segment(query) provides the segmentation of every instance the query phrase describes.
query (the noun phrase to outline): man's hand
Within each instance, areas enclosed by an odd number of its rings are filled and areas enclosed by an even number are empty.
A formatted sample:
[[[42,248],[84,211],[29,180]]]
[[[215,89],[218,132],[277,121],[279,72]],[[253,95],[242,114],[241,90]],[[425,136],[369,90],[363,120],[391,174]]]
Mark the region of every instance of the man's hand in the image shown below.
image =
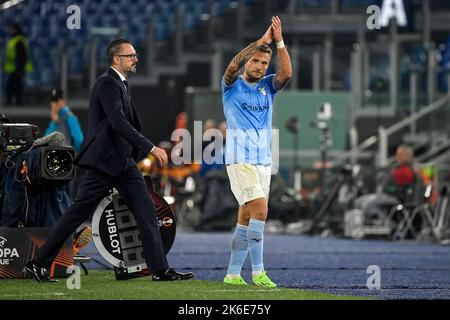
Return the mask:
[[[273,16],[275,17],[272,17],[272,21],[271,28],[273,32],[273,41],[274,39],[277,43],[278,42],[283,40],[282,33],[281,19],[277,16]]]
[[[284,44],[282,34],[281,19],[277,16],[273,16],[272,21],[271,28],[273,32],[273,38],[277,44],[277,48],[278,56],[280,64],[280,70],[276,74],[273,81],[274,86],[278,90],[282,89],[288,82],[292,76],[292,66],[289,55],[287,49]]]
[[[273,40],[272,31],[272,26],[273,25],[269,26],[265,33],[259,40],[259,44],[262,45],[269,45],[271,44]]]
[[[166,153],[163,149],[156,147],[155,146],[151,152],[151,153],[158,161],[161,166],[164,166],[168,164],[168,158]]]

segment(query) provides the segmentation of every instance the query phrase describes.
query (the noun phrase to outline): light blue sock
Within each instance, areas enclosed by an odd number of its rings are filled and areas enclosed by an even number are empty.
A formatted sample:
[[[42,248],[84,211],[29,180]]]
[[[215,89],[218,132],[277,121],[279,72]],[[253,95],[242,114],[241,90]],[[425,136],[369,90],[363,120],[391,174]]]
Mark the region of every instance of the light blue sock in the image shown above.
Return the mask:
[[[259,272],[264,270],[263,261],[263,234],[265,223],[266,222],[255,219],[250,219],[248,229],[247,235],[248,239],[248,248],[251,260],[253,273]]]
[[[230,260],[227,273],[229,275],[240,275],[242,267],[247,255],[248,250],[247,231],[248,227],[238,224],[237,224],[233,235],[232,242],[232,248]]]

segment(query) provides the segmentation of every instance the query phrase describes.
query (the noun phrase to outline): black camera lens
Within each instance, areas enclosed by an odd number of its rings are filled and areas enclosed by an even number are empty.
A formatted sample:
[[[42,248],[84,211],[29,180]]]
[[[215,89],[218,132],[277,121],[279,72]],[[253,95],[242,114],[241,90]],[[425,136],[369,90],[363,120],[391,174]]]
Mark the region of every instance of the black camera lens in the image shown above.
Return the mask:
[[[71,153],[64,150],[54,150],[46,152],[48,153],[45,156],[45,169],[48,175],[55,178],[60,177],[64,177],[70,174],[73,168],[72,161],[73,163],[73,158]]]

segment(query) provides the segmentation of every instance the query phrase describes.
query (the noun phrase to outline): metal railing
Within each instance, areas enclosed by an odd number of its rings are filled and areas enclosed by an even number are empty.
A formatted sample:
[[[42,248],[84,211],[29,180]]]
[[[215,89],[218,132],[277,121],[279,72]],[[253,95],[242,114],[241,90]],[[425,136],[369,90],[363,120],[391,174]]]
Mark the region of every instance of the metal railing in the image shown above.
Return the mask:
[[[380,126],[378,130],[379,141],[378,156],[378,165],[381,167],[386,167],[389,163],[388,158],[389,136],[390,136],[408,126],[429,115],[433,117],[433,113],[438,110],[449,102],[449,96],[444,96],[427,107],[415,113],[393,125],[387,128]],[[433,147],[436,140],[435,131],[433,127],[434,126],[430,126],[429,131],[430,136],[429,141],[431,148]]]
[[[416,123],[421,119],[427,116],[434,116],[432,114],[450,102],[450,95],[448,95],[443,97],[419,111],[396,123],[387,128],[380,126],[378,130],[378,135],[374,135],[368,138],[360,144],[358,145],[353,144],[351,152],[352,158],[352,164],[356,164],[358,158],[358,154],[377,144],[378,142],[378,148],[377,163],[379,167],[386,167],[389,163],[388,151],[389,145],[389,137],[403,129]],[[433,143],[433,132],[431,132],[430,142]],[[354,137],[353,129],[350,134]]]

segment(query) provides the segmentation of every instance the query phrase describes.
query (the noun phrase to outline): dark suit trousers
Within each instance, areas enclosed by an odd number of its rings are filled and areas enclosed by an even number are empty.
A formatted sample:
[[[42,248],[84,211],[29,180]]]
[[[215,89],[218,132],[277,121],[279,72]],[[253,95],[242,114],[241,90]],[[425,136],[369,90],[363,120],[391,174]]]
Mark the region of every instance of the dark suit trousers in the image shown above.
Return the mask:
[[[49,267],[56,257],[66,240],[93,212],[99,203],[107,194],[112,187],[116,187],[119,192],[136,219],[139,227],[142,242],[147,265],[151,271],[158,271],[169,268],[164,251],[153,203],[150,195],[147,190],[145,182],[141,173],[137,168],[134,160],[129,160],[126,167],[118,177],[113,177],[94,169],[86,169],[83,179],[81,183],[78,196],[72,205],[68,208],[52,230],[47,240],[38,253],[35,263],[41,266]]]

